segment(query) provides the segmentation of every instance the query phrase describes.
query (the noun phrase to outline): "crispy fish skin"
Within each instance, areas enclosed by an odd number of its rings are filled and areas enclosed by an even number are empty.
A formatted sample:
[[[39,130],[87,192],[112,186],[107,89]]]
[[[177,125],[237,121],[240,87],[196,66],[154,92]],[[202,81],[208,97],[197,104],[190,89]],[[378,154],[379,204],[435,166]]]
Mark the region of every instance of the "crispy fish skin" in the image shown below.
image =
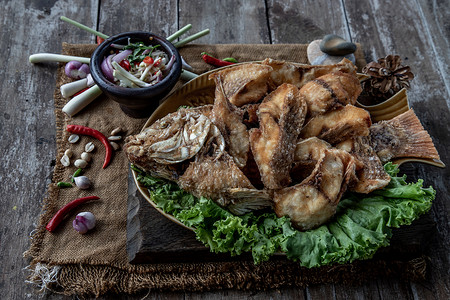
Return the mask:
[[[295,146],[302,125],[306,114],[306,103],[301,97],[298,90],[295,86],[288,84],[283,84],[265,98],[259,107],[258,111],[258,115],[260,122],[260,128],[255,128],[250,130],[250,145],[256,163],[261,174],[261,178],[265,187],[269,189],[278,189],[287,186],[291,181],[289,171],[292,165]]]
[[[367,136],[369,133],[369,128],[371,125],[371,119],[369,113],[365,110],[349,104],[343,107],[312,118],[303,128],[301,132],[300,137],[304,139],[315,136],[328,142],[333,145],[356,136]]]
[[[249,134],[246,126],[243,122],[243,112],[230,102],[226,97],[223,88],[223,84],[220,76],[216,76],[216,84],[215,99],[212,111],[212,116],[211,118],[214,124],[218,127],[224,138],[227,152],[231,155],[238,167],[242,169],[246,165],[249,149]]]
[[[381,161],[373,149],[369,144],[369,137],[356,137],[340,143],[336,147],[339,149],[343,150],[354,156],[359,163],[356,173],[356,179],[353,183],[349,185],[349,190],[359,193],[364,193],[366,194],[378,189],[382,189],[389,184],[391,177],[386,172]]]
[[[395,158],[406,157],[413,157],[440,160],[439,155],[429,134],[423,127],[419,120],[412,109],[390,120],[377,122],[370,127],[370,144],[374,149],[381,161],[385,163]]]
[[[331,65],[318,65],[314,66],[308,65],[299,65],[283,61],[274,60],[274,59],[267,58],[261,63],[270,66],[273,70],[270,75],[271,80],[274,85],[278,86],[284,83],[294,84],[299,89],[303,87],[308,82],[329,73],[338,72],[338,71],[353,74],[356,76],[356,68],[350,60],[344,58],[342,61],[337,64]]]
[[[300,90],[301,95],[305,98],[308,106],[308,111],[307,118],[315,117],[316,116],[346,105],[349,104],[354,105],[358,97],[362,91],[361,85],[355,74],[340,72],[334,72],[332,73],[326,74],[306,83]]]
[[[355,159],[345,151],[334,149],[325,149],[311,174],[299,184],[278,190],[274,192],[275,211],[278,217],[287,216],[291,219],[293,226],[301,230],[307,230],[315,228],[326,222],[335,214],[337,206],[343,193],[345,192],[348,182],[354,177],[355,167]]]
[[[219,77],[222,83],[225,96],[230,102],[238,107],[240,107],[246,104],[255,103],[261,100],[266,95],[269,90],[270,80],[269,82],[270,73],[272,70],[271,66],[253,63],[241,65],[228,68],[214,73],[209,76],[209,79],[215,79]]]

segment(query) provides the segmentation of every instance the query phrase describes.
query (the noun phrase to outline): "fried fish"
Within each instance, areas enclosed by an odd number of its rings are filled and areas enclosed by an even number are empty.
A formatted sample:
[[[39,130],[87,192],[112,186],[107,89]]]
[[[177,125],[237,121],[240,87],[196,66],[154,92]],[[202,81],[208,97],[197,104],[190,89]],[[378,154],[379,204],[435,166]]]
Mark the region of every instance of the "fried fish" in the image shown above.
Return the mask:
[[[367,136],[369,133],[369,128],[371,125],[371,121],[369,113],[365,110],[349,104],[343,107],[312,118],[303,128],[301,132],[300,137],[304,139],[315,136],[328,142],[331,144],[335,144],[356,136]]]
[[[353,155],[359,163],[359,165],[356,171],[356,180],[349,186],[349,190],[359,193],[369,193],[375,190],[383,188],[389,184],[391,177],[386,172],[379,158],[373,149],[369,144],[369,137],[356,137],[343,142],[342,142],[335,147],[339,148]]]
[[[356,68],[350,60],[344,58],[340,63],[332,65],[317,65],[313,66],[304,64],[304,65],[295,64],[288,62],[275,60],[268,58],[262,62],[263,65],[267,65],[271,67],[273,71],[270,72],[270,78],[272,83],[276,86],[278,86],[284,83],[288,83],[294,85],[300,89],[308,82],[329,73],[338,72],[343,72],[352,74],[356,76]]]
[[[431,159],[440,161],[440,157],[428,132],[424,129],[422,125],[412,109],[392,119],[375,123],[370,127],[369,142],[382,162],[385,163],[395,158],[406,157],[411,157]]]
[[[358,97],[362,90],[361,85],[355,74],[340,72],[335,72],[324,75],[306,83],[300,90],[300,94],[305,98],[308,108],[307,118],[310,118],[344,106],[348,104],[354,105]]]
[[[287,186],[291,181],[289,173],[293,160],[293,156],[297,139],[306,114],[306,104],[300,95],[298,90],[295,86],[288,84],[283,84],[265,98],[259,107],[258,114],[260,124],[260,128],[255,128],[250,130],[250,144],[253,155],[261,175],[262,182],[267,189],[278,189]]]
[[[268,93],[270,84],[269,79],[270,73],[272,70],[271,66],[253,63],[241,65],[228,68],[214,73],[209,76],[209,80],[220,77],[223,85],[223,89],[225,96],[230,102],[238,107],[242,106],[246,104],[255,103],[259,101]]]
[[[337,206],[343,193],[345,192],[348,182],[354,177],[355,167],[355,162],[352,156],[345,151],[334,149],[324,149],[312,173],[300,183],[293,186],[288,187],[275,191],[274,195],[275,211],[278,217],[287,216],[291,219],[293,226],[301,230],[307,230],[315,228],[326,222],[335,214]]]
[[[243,123],[243,111],[239,109],[226,98],[223,88],[223,84],[220,76],[215,77],[216,84],[215,99],[212,111],[212,116],[211,118],[213,122],[220,130],[225,141],[226,150],[234,160],[238,167],[242,169],[246,165],[249,149],[249,135],[247,130],[247,126]]]

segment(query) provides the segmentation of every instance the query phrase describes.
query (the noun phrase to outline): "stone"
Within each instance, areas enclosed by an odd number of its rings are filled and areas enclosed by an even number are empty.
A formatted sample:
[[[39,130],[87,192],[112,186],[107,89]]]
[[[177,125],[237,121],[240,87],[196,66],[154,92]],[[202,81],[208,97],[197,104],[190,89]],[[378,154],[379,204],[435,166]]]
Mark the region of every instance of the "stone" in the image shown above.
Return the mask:
[[[325,53],[330,55],[337,56],[342,56],[353,53],[356,51],[356,44],[347,41],[341,37],[333,34],[330,34],[325,36],[322,40],[320,44],[320,50]]]
[[[308,45],[307,50],[307,54],[308,60],[311,65],[322,65],[335,64],[340,62],[343,58],[347,58],[355,64],[355,58],[354,54],[350,54],[342,56],[335,56],[329,55],[325,53],[320,50],[320,44],[322,40],[314,40]]]

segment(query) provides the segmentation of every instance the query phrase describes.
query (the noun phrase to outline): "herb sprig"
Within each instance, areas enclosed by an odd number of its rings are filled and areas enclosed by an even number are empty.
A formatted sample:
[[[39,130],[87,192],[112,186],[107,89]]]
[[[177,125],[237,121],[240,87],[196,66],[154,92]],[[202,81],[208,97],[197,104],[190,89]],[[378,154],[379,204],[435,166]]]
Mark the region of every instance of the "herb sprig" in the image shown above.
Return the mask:
[[[131,53],[128,57],[129,62],[132,63],[138,61],[142,61],[146,56],[150,56],[154,49],[160,46],[161,45],[149,46],[146,45],[141,42],[137,42],[135,43],[131,43],[124,47],[124,49],[128,49],[133,50],[132,55]]]

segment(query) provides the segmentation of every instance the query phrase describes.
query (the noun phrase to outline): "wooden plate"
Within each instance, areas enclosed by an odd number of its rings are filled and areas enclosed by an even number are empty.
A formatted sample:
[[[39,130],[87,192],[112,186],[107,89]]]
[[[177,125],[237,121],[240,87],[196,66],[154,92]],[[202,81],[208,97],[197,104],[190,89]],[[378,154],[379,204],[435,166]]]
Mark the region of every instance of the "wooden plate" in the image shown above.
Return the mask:
[[[207,72],[188,82],[179,89],[168,95],[161,105],[157,108],[144,125],[142,131],[156,121],[170,113],[175,112],[181,106],[188,106],[195,107],[208,104],[212,104],[214,100],[215,85],[214,80],[208,80],[209,75],[219,70],[238,65],[238,64],[233,65],[220,68]],[[357,106],[361,107],[369,111],[374,121],[387,120],[392,118],[408,110],[409,106],[406,90],[404,89],[387,101],[379,105],[373,106],[367,106],[357,103]],[[132,169],[133,177],[139,191],[148,202],[160,213],[172,221],[185,228],[192,230],[194,229],[186,226],[174,217],[161,210],[152,199],[148,189],[142,185],[137,180],[137,173]],[[442,161],[423,159],[407,158],[403,158],[392,161],[397,164],[408,162],[418,162],[425,163],[440,167],[445,167]],[[366,79],[366,75],[358,73],[358,77],[361,81]],[[239,64],[245,64],[250,62],[248,62]],[[295,64],[300,66],[303,64]]]

